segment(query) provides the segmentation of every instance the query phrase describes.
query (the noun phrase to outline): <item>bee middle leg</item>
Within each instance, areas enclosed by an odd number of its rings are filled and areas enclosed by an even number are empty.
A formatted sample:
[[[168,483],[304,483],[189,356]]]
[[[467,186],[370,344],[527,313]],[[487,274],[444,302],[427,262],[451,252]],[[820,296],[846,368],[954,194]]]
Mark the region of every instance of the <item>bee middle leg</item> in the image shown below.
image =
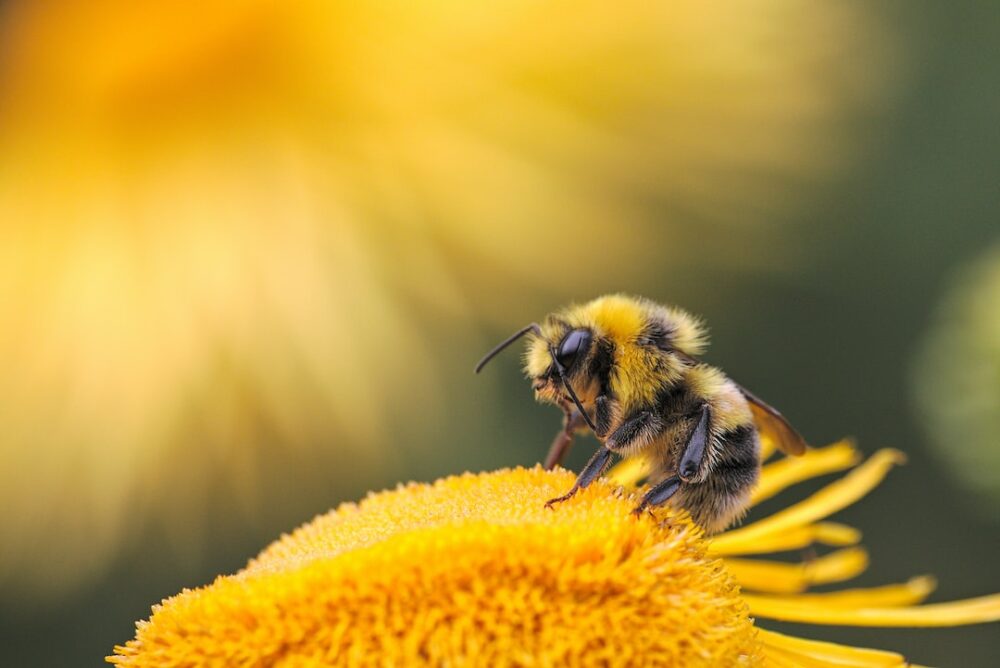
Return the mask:
[[[573,496],[581,489],[585,488],[601,475],[611,461],[612,451],[607,448],[602,446],[591,458],[579,475],[573,486],[567,494],[551,499],[545,503],[545,508],[551,508],[554,504],[563,502],[569,499]]]

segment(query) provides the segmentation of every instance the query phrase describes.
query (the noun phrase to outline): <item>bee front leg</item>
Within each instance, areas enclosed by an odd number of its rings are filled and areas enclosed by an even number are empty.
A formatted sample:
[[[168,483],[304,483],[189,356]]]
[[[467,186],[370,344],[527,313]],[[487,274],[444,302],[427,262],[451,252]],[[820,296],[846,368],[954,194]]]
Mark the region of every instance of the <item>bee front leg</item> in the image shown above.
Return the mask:
[[[592,457],[581,472],[573,486],[568,493],[562,496],[551,499],[545,503],[545,508],[551,508],[554,504],[563,502],[575,495],[579,490],[587,487],[597,478],[601,475],[611,461],[612,452],[607,448],[602,446]]]
[[[595,414],[594,416],[596,429],[595,434],[599,439],[604,439],[610,429],[611,425],[617,414],[617,405],[609,394],[600,394],[595,401]]]
[[[544,461],[544,469],[550,470],[559,465],[573,443],[575,432],[584,427],[586,423],[581,413],[574,407],[565,409],[563,429],[555,436]]]

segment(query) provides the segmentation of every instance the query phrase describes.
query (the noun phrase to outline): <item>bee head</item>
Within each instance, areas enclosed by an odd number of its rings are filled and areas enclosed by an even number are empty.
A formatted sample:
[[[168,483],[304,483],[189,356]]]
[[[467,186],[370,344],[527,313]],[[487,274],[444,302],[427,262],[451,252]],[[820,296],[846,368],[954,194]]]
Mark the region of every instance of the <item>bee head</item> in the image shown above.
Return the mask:
[[[626,409],[651,402],[663,386],[678,381],[692,356],[698,355],[705,346],[704,331],[699,321],[680,309],[660,306],[648,300],[621,295],[607,295],[581,305],[572,305],[548,317],[540,324],[529,324],[491,350],[476,367],[477,372],[498,353],[522,337],[527,335],[529,341],[524,360],[525,371],[539,400],[556,404],[565,409],[575,405],[590,422],[585,406],[591,406],[599,394],[611,395]]]
[[[591,427],[590,418],[573,386],[574,382],[580,387],[589,388],[592,384],[587,376],[587,360],[593,347],[593,333],[585,327],[572,328],[564,322],[549,318],[543,326],[533,323],[523,328],[496,346],[474,367],[477,373],[496,355],[523,336],[530,335],[530,343],[526,355],[527,371],[537,398],[566,407],[572,401]]]
[[[556,345],[552,346],[551,353],[553,361],[553,366],[561,367],[564,373],[569,374],[573,372],[581,365],[577,364],[586,357],[590,349],[592,337],[590,330],[583,328],[577,328],[568,331]]]
[[[538,399],[564,405],[570,400],[580,404],[578,397],[584,397],[584,403],[591,399],[592,379],[589,362],[594,346],[594,334],[590,329],[583,327],[574,328],[562,322],[546,322],[542,337],[533,338],[526,353],[526,371]]]

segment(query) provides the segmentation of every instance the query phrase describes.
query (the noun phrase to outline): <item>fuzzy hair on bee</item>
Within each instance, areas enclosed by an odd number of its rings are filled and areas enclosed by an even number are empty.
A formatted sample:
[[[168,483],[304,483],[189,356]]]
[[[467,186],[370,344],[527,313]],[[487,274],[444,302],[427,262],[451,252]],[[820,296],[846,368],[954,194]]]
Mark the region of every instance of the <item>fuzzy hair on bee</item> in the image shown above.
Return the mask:
[[[494,348],[476,365],[477,372],[502,350],[523,336],[529,337],[523,365],[538,400],[559,406],[565,415],[563,429],[557,434],[544,463],[548,469],[558,465],[570,446],[575,433],[590,429],[601,444],[568,493],[547,502],[549,507],[566,500],[599,477],[615,457],[645,456],[653,465],[649,487],[636,509],[637,513],[665,503],[685,510],[708,532],[721,531],[744,515],[760,471],[760,434],[765,434],[788,454],[802,454],[806,443],[780,413],[715,368],[699,360],[708,342],[703,322],[684,310],[625,295],[609,295],[550,314],[541,324],[530,324]]]

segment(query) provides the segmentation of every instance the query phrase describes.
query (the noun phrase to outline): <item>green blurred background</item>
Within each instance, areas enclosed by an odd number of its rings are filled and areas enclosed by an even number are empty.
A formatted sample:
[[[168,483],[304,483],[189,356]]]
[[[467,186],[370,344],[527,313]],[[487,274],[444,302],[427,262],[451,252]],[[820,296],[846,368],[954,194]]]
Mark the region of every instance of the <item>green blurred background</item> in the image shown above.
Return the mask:
[[[233,0],[195,5],[1,1],[0,6],[0,441],[0,665],[96,665],[162,597],[236,570],[276,536],[339,503],[401,482],[538,462],[560,422],[556,410],[535,405],[513,354],[475,378],[470,367],[495,341],[558,306],[617,290],[678,304],[704,316],[713,334],[707,358],[783,410],[815,445],[853,434],[865,451],[899,446],[911,460],[867,499],[839,516],[863,531],[874,562],[859,584],[878,584],[934,572],[941,583],[932,601],[1000,592],[1000,223],[1000,5],[994,2],[733,3],[717,10],[694,3],[496,3],[488,8],[448,2],[276,3]],[[770,626],[804,636],[896,650],[931,665],[995,666],[1000,640],[996,625],[928,631]],[[594,443],[583,439],[568,464],[578,468]],[[805,484],[779,503],[815,489]]]

